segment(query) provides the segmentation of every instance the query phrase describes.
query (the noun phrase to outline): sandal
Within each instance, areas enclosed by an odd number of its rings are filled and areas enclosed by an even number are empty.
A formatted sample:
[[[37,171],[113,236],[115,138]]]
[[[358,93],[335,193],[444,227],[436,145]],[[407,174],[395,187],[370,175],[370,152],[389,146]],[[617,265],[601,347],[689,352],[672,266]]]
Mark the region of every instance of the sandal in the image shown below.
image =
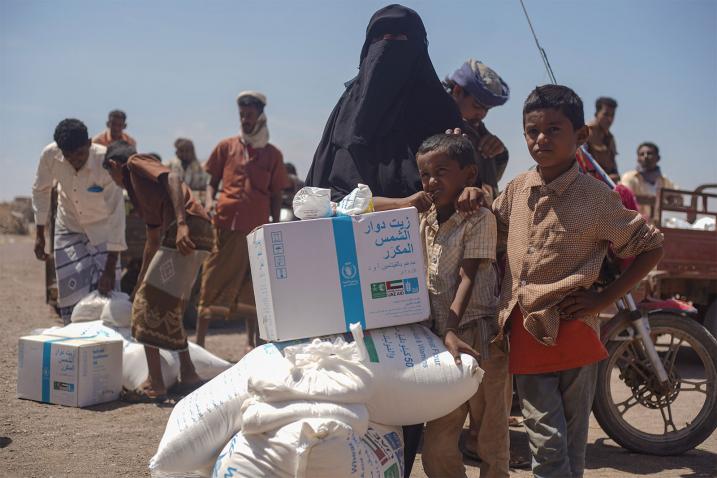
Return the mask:
[[[120,400],[130,403],[141,403],[160,404],[167,400],[167,394],[149,395],[146,390],[140,389],[129,390],[123,388],[123,389],[120,395]]]

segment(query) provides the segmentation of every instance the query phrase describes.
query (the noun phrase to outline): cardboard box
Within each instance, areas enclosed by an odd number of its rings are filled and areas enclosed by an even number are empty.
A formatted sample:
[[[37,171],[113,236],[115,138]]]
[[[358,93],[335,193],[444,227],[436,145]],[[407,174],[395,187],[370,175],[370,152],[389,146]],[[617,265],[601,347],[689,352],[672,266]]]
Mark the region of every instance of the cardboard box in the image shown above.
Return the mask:
[[[18,360],[17,395],[22,398],[44,402],[77,407],[82,407],[117,400],[122,389],[122,340],[103,337],[73,338],[45,335],[24,336],[19,339]]]
[[[269,224],[256,229],[247,236],[260,335],[264,340],[279,341],[347,332],[351,323],[360,323],[366,330],[427,320],[430,314],[423,249],[420,237],[418,215],[415,207],[361,215]]]

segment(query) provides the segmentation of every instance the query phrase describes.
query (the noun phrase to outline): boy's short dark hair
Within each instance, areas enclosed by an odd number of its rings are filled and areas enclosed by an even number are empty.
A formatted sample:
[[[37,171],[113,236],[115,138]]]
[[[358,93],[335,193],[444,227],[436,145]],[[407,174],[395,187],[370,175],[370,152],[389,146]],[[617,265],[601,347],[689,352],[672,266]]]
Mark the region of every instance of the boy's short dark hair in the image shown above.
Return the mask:
[[[616,100],[610,97],[598,97],[595,103],[595,107],[596,109],[595,114],[597,115],[604,106],[610,107],[614,109],[617,108],[618,104]]]
[[[248,107],[252,106],[256,108],[259,114],[263,112],[265,104],[257,98],[249,95],[245,95],[240,98],[237,102],[239,107]]]
[[[127,117],[125,112],[121,110],[117,109],[110,111],[108,115],[108,119],[115,117],[121,118],[123,122],[126,122]]]
[[[584,126],[584,113],[582,99],[571,89],[562,85],[547,84],[537,87],[530,93],[525,102],[523,108],[523,118],[529,113],[541,109],[554,109],[559,111],[565,115],[570,121],[575,131]]]
[[[440,152],[446,154],[450,159],[458,162],[461,168],[472,165],[477,166],[477,155],[472,143],[466,137],[457,135],[443,133],[434,135],[423,141],[418,150],[416,155],[417,157],[421,155],[433,152]]]
[[[108,146],[103,163],[103,167],[108,168],[110,160],[113,160],[120,164],[125,164],[129,159],[132,156],[137,152],[134,146],[127,142],[122,140],[114,141]]]
[[[637,151],[639,154],[639,150],[643,147],[646,146],[654,149],[657,156],[658,155],[659,157],[659,149],[657,145],[655,143],[651,142],[643,142],[638,145],[636,152]]]
[[[86,125],[80,120],[72,118],[68,118],[61,121],[57,126],[54,132],[53,138],[58,147],[63,151],[72,152],[85,145],[89,142],[89,137]]]

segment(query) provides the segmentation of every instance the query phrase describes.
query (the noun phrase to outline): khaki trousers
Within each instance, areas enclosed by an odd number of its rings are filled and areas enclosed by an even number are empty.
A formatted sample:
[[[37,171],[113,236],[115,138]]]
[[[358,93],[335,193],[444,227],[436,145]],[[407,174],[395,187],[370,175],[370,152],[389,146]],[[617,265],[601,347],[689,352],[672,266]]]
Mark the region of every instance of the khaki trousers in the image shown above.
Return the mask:
[[[199,315],[212,306],[218,306],[234,311],[238,302],[255,305],[252,285],[246,234],[242,232],[223,229],[214,226],[214,235],[215,243],[210,255],[203,264],[199,305]]]
[[[511,390],[510,376],[508,372],[508,355],[500,346],[490,344],[490,358],[482,361],[481,366],[485,372],[483,379],[476,393],[465,403],[449,414],[426,424],[422,453],[422,459],[424,470],[429,478],[462,478],[466,476],[462,455],[458,448],[459,438],[469,412],[478,429],[478,452],[481,458],[480,477],[509,477],[509,457],[510,451],[508,421],[509,412],[507,396]],[[460,338],[475,348],[479,342],[477,327],[469,326],[460,331]]]

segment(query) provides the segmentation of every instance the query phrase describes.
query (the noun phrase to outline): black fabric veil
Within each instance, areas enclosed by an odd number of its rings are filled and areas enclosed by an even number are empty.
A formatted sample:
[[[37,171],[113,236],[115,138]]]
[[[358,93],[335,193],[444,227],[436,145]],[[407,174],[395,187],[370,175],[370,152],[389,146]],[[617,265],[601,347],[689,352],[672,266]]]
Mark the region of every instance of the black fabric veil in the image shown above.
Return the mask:
[[[422,21],[415,11],[400,5],[389,5],[376,12],[370,20],[361,54],[358,75],[346,84],[346,89],[329,117],[306,180],[306,185],[332,188],[332,199],[337,200],[349,193],[359,182],[369,185],[375,196],[404,197],[420,191],[421,185],[414,154],[422,141],[431,135],[462,125],[460,114],[454,101],[444,90],[428,55],[426,32]],[[383,40],[385,34],[405,34],[408,40]]]

